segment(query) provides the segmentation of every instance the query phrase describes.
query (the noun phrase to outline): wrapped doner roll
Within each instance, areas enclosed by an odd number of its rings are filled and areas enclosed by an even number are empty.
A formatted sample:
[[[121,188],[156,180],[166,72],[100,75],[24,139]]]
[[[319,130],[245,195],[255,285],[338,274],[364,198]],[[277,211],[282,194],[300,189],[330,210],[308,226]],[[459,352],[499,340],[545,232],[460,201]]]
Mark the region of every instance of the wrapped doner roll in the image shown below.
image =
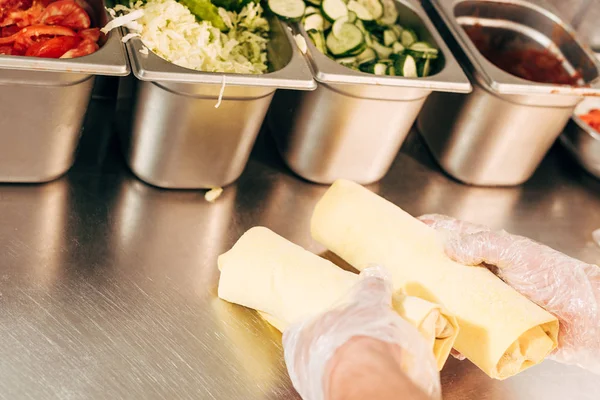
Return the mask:
[[[486,268],[465,266],[452,261],[445,255],[442,238],[435,231],[411,216],[395,205],[353,182],[341,180],[333,184],[316,206],[311,223],[312,237],[360,271],[372,263],[385,265],[393,277],[394,288],[414,296],[442,305],[457,318],[460,330],[454,347],[492,378],[505,379],[541,362],[557,345],[558,321],[555,317],[530,301],[503,282]]]
[[[218,262],[221,273],[218,290],[219,297],[224,300],[257,310],[264,319],[280,331],[284,331],[287,327],[306,318],[325,311],[341,301],[358,280],[358,275],[341,269],[331,262],[320,257],[285,239],[266,228],[256,227],[246,232],[229,251],[219,257]],[[417,328],[429,343],[436,358],[439,370],[443,367],[458,333],[458,326],[455,318],[440,307],[427,301],[400,294],[395,294],[392,302],[395,309],[403,317]]]

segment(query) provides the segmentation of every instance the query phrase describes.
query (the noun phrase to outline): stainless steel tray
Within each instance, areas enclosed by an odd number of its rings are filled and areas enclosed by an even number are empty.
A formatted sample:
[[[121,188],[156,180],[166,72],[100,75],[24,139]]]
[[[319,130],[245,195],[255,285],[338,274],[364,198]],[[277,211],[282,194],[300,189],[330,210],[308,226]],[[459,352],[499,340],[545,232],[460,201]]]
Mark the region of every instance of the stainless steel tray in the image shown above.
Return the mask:
[[[586,171],[600,179],[600,134],[577,116],[587,113],[592,109],[600,109],[600,98],[588,98],[578,105],[573,115],[572,119],[567,126],[564,133],[559,138],[561,143],[571,154]]]
[[[51,180],[63,174],[71,167],[79,141],[82,126],[94,83],[94,75],[110,75],[123,76],[129,74],[129,68],[124,47],[121,41],[121,33],[116,30],[109,33],[106,41],[97,52],[87,56],[67,60],[38,58],[19,56],[0,56],[0,127],[0,182],[43,182]],[[102,27],[106,22],[108,17],[100,0],[91,0],[90,5],[90,16],[95,26]]]
[[[598,79],[600,73],[598,61],[587,47],[579,42],[574,31],[540,1],[504,0],[454,0],[450,1],[430,0],[430,9],[440,28],[448,34],[448,41],[474,85],[473,93],[466,96],[438,93],[430,97],[418,121],[419,129],[434,156],[447,173],[467,184],[490,186],[505,186],[518,185],[529,179],[570,118],[575,107],[586,95],[600,95]],[[475,25],[510,38],[524,48],[548,49],[564,60],[563,65],[570,71],[580,70],[586,85],[577,87],[531,82],[512,75],[495,66],[480,53],[462,27]]]
[[[352,70],[341,65],[318,51],[301,26],[296,26],[296,30],[303,35],[308,45],[308,56],[315,78],[319,84],[318,90],[309,93],[278,92],[268,117],[271,129],[279,150],[288,166],[301,177],[319,183],[330,183],[339,178],[346,178],[362,183],[370,183],[378,180],[386,173],[422,107],[425,100],[432,91],[469,92],[472,86],[417,0],[404,0],[396,2],[402,24],[415,29],[419,37],[438,46],[441,54],[438,69],[430,77],[413,79],[401,77],[378,76]]]
[[[143,45],[138,37],[127,42],[127,48],[137,82],[123,82],[118,107],[122,122],[121,127],[124,151],[130,168],[141,179],[153,185],[165,188],[194,189],[224,186],[238,178],[244,168],[275,91],[279,88],[306,90],[313,90],[316,86],[310,70],[286,25],[270,16],[271,35],[267,50],[271,69],[267,74],[255,75],[201,72],[177,66],[150,52],[146,55],[139,52]],[[221,87],[226,82],[220,108],[215,108]]]

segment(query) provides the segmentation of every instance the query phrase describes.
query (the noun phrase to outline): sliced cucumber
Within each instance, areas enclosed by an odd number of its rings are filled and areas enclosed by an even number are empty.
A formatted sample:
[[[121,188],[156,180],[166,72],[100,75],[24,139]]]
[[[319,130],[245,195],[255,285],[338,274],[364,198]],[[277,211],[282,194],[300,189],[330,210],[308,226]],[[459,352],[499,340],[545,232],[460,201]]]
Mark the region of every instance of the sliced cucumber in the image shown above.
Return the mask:
[[[371,46],[375,52],[376,52],[378,57],[382,59],[386,59],[390,57],[390,56],[393,52],[393,49],[389,47],[384,46],[377,41],[376,40],[372,40],[372,42]]]
[[[334,21],[341,17],[347,16],[348,12],[348,9],[345,2],[342,0],[323,0],[321,7],[324,17],[333,22]]]
[[[381,0],[383,8],[383,14],[378,20],[378,24],[385,26],[393,26],[398,18],[398,12],[396,7],[395,0]],[[399,32],[397,35],[400,36]]]
[[[416,42],[411,45],[408,49],[409,54],[416,58],[423,58],[434,59],[438,57],[439,50],[430,44],[426,42],[420,41],[422,42]]]
[[[348,11],[348,22],[353,23],[355,23],[357,20],[357,15],[356,13],[352,11]]]
[[[383,41],[385,46],[390,47],[398,40],[398,37],[393,30],[385,30],[383,33]]]
[[[381,63],[376,63],[374,66],[373,73],[376,75],[387,75],[388,65]]]
[[[326,42],[322,31],[314,30],[315,29],[307,31],[307,33],[315,46],[320,52],[326,55],[327,51]]]
[[[332,24],[328,19],[324,18],[324,31],[326,31],[332,28]]]
[[[324,31],[324,19],[320,13],[316,13],[308,16],[304,19],[304,27],[306,31],[312,30],[314,29],[315,30]]]
[[[339,58],[335,60],[335,61],[344,66],[348,68],[354,69],[358,69],[358,65],[356,59],[356,57],[345,57],[343,58]]]
[[[400,38],[401,38],[402,33],[404,29],[399,25],[397,24],[390,26],[390,29],[394,31],[399,39]]]
[[[356,57],[358,63],[361,64],[370,62],[378,60],[377,59],[377,55],[375,51],[370,47],[368,47]]]
[[[304,0],[308,3],[313,5],[314,6],[320,7],[322,3],[322,0]]]
[[[320,10],[317,8],[313,6],[308,6],[305,8],[305,12],[304,16],[307,17],[314,14],[320,14]]]
[[[430,75],[431,71],[431,60],[430,58],[426,58],[417,63],[417,72],[419,77],[426,77]]]
[[[415,59],[409,55],[399,55],[395,60],[394,64],[396,75],[405,77],[412,78],[418,77],[417,67]]]
[[[341,32],[344,24],[348,23],[349,19],[348,16],[344,16],[339,18],[333,23],[331,31],[338,38],[342,37],[341,36]]]
[[[327,49],[331,52],[332,55],[337,57],[350,55],[357,51],[365,46],[365,39],[363,34],[358,27],[353,24],[348,23],[344,23],[339,31],[338,35],[334,35],[332,31],[327,35],[326,42]],[[325,3],[328,0],[324,0]]]
[[[416,34],[413,30],[409,29],[404,29],[401,35],[401,41],[402,45],[406,47],[410,47],[413,43],[417,42],[418,38]]]
[[[279,17],[284,20],[289,21],[298,21],[304,16],[305,12],[306,6],[303,0],[268,0],[268,6],[271,11]]]
[[[393,53],[398,54],[400,54],[404,52],[405,51],[405,47],[399,42],[395,42],[392,46]]]
[[[369,10],[357,1],[355,0],[350,0],[348,3],[348,10],[353,11],[357,16],[360,20],[367,21],[372,21],[375,19],[372,15]]]
[[[387,71],[387,75],[393,76],[397,76],[396,75],[395,69],[393,65],[389,65]]]
[[[371,20],[376,20],[381,18],[384,14],[384,7],[381,0],[354,0],[359,4],[368,11],[371,16]]]

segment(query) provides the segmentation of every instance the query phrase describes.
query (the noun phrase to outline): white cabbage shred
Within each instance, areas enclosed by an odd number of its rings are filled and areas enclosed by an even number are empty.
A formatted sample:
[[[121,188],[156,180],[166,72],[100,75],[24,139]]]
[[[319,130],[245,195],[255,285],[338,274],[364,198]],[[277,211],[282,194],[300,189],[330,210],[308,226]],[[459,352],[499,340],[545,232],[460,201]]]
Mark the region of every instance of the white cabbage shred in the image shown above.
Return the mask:
[[[229,30],[223,33],[206,21],[197,21],[194,15],[183,5],[174,0],[149,0],[145,4],[140,1],[130,3],[130,7],[119,5],[114,7],[114,11],[122,15],[109,22],[104,29],[108,31],[123,25],[132,34],[139,34],[144,46],[167,61],[183,67],[209,72],[252,74],[260,74],[267,71],[267,46],[269,26],[268,21],[262,16],[263,12],[261,5],[251,2],[238,13],[230,12],[220,8],[219,13]]]

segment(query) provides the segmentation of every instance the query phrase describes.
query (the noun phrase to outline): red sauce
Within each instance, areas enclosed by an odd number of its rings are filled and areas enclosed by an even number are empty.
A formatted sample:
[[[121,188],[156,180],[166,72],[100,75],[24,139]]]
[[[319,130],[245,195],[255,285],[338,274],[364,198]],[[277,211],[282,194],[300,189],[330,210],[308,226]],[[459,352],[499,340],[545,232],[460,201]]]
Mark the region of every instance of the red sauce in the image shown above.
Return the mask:
[[[484,31],[481,26],[476,25],[463,28],[478,49],[485,58],[499,68],[508,73],[523,79],[540,83],[557,84],[576,86],[580,85],[581,74],[577,73],[572,75],[565,68],[561,59],[548,50],[543,50],[531,48],[518,49],[509,47],[505,45],[505,38],[496,38]]]
[[[579,115],[579,118],[582,120],[587,124],[598,132],[600,132],[600,110],[598,109],[593,109],[588,112],[588,113],[583,115]]]

